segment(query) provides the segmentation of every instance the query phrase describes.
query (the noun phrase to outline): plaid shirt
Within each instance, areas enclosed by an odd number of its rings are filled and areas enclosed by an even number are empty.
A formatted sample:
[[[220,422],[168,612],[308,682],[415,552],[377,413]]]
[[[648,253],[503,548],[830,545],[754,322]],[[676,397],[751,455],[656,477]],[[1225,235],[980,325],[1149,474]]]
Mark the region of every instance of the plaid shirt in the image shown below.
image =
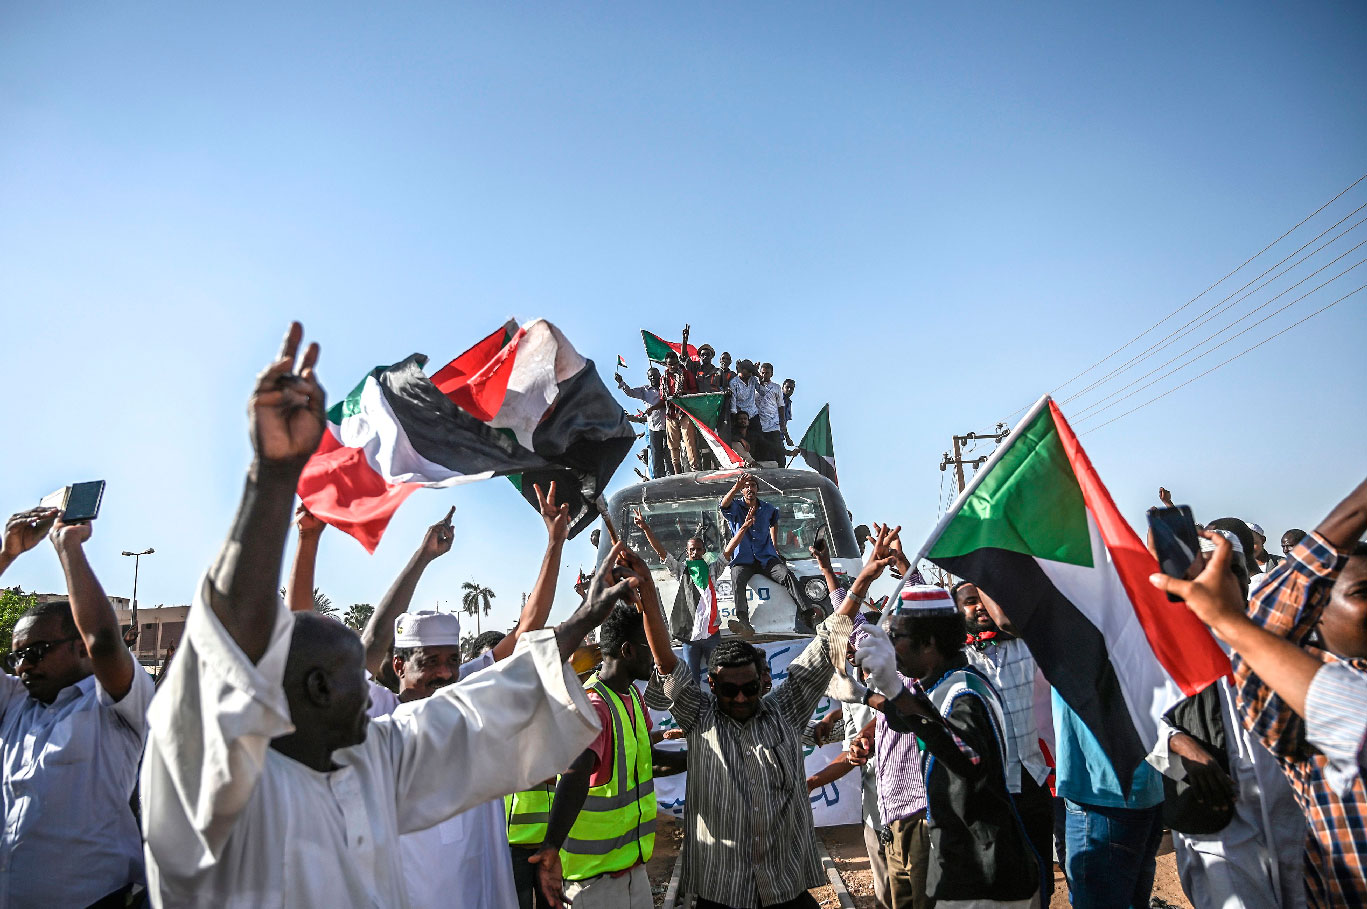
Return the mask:
[[[1241,721],[1275,756],[1289,780],[1307,819],[1306,860],[1306,893],[1310,906],[1367,907],[1367,790],[1360,775],[1345,789],[1335,789],[1329,777],[1329,759],[1308,744],[1304,721],[1236,655],[1233,660]],[[1305,646],[1306,650],[1327,663],[1339,662],[1338,658],[1316,647],[1303,644],[1317,624],[1347,556],[1336,551],[1319,534],[1311,533],[1270,574],[1251,598],[1249,618],[1272,633]],[[1367,666],[1367,661],[1352,661],[1356,668]]]
[[[1036,662],[1023,640],[999,637],[980,648],[971,644],[963,648],[970,663],[992,682],[1000,695],[1008,726],[1006,740],[1008,789],[1013,793],[1021,792],[1021,772],[1027,772],[1037,784],[1043,784],[1050,771],[1040,751],[1038,729],[1034,716]]]

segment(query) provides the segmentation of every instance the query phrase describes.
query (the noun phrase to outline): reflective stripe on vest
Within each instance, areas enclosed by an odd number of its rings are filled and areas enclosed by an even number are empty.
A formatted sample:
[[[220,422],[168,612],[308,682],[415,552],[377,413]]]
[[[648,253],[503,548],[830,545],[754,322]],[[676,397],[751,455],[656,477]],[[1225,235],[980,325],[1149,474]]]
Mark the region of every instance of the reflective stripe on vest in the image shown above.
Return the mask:
[[[505,796],[505,809],[507,820],[508,840],[511,845],[538,846],[544,841],[547,832],[549,815],[554,789],[552,783],[539,786]]]
[[[633,686],[628,699],[629,707],[595,675],[584,687],[597,692],[609,707],[614,745],[612,775],[606,783],[590,788],[584,804],[561,849],[562,873],[566,880],[582,880],[602,874],[624,870],[652,858],[657,805],[654,793],[651,748],[644,709]]]

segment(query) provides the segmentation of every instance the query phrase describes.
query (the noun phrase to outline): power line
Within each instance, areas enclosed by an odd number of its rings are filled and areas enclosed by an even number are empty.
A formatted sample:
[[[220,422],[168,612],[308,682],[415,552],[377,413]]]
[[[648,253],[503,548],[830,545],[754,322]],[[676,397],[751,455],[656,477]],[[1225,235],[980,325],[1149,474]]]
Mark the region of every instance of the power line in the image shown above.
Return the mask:
[[[1250,310],[1218,330],[1197,341],[1196,343],[1181,351],[1173,357],[1155,367],[1148,372],[1132,380],[1128,383],[1114,390],[1109,394],[1102,398],[1098,399],[1079,411],[1075,412],[1074,419],[1080,419],[1090,411],[1101,408],[1095,412],[1099,413],[1109,408],[1110,404],[1107,407],[1099,407],[1106,401],[1111,399],[1127,389],[1132,387],[1160,370],[1190,353],[1221,334],[1222,334],[1269,305],[1307,281],[1320,273],[1358,249],[1367,244],[1367,240],[1364,240],[1314,271],[1307,275],[1256,307]],[[1335,280],[1363,263],[1359,262],[1317,287],[1316,290]],[[1209,353],[1236,337],[1245,332],[1240,332],[1210,350],[1194,358],[1188,362],[1192,362]],[[1305,298],[1306,294],[1284,307],[1275,311],[1266,318],[1271,318],[1299,300]],[[1313,293],[1313,290],[1308,293]]]
[[[1256,276],[1248,282],[1134,357],[1084,388],[1065,399],[1063,403],[1071,402],[1122,373],[1135,364],[1196,330],[1203,324],[1208,323],[1331,245],[1367,221],[1366,216],[1257,287],[1232,302],[1229,301],[1328,233],[1358,212],[1367,207],[1366,202],[1351,212],[1291,253]]]
[[[1366,179],[1367,174],[1363,174],[1332,198],[1320,206],[1287,231],[1194,297],[1174,310],[1134,337],[1049,392],[1052,395],[1095,369],[1186,308],[1277,244]],[[1007,417],[1007,422],[1033,405],[1033,400],[1014,411]]]
[[[1113,423],[1161,399],[1187,385],[1215,371],[1322,313],[1367,288],[1367,283],[1350,292],[1278,331],[1272,335],[1249,347],[1211,368],[1165,391],[1151,399],[1105,422],[1086,429],[1087,434]]]

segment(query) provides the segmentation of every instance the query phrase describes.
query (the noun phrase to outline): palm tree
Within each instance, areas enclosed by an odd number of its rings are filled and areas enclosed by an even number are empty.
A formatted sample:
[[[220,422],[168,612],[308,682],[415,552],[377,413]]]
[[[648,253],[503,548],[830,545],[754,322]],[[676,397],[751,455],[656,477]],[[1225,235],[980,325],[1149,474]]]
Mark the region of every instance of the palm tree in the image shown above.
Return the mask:
[[[330,598],[316,587],[312,590],[313,610],[323,615],[332,616],[336,616],[337,610]],[[279,590],[279,594],[283,599],[288,597],[286,588],[282,586]]]
[[[480,612],[487,616],[491,610],[491,601],[496,595],[490,588],[484,587],[473,581],[462,583],[462,588],[464,592],[462,599],[462,609],[466,614],[474,617],[476,622],[476,634],[480,634]]]
[[[349,607],[343,619],[344,623],[358,631],[362,631],[373,613],[373,606],[368,603],[356,603]]]
[[[313,610],[320,614],[330,616],[335,616],[337,611],[330,598],[322,592],[319,588],[315,587],[312,592],[313,606]]]

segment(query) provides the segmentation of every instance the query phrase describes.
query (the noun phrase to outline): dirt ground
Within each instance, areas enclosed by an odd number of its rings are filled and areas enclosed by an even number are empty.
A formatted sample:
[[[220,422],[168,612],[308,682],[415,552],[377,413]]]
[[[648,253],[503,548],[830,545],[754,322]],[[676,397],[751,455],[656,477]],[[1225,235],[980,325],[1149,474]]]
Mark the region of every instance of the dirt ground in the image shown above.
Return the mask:
[[[858,824],[823,828],[818,831],[857,909],[877,909],[861,828]],[[682,839],[682,826],[671,817],[662,817],[657,828],[655,854],[647,868],[657,907],[661,907]],[[1192,909],[1181,888],[1170,841],[1165,837],[1157,859],[1157,870],[1151,905],[1159,909]],[[1049,909],[1068,909],[1067,887],[1062,871],[1055,867],[1055,891]],[[824,909],[836,909],[839,904],[832,887],[824,886],[810,891]]]

